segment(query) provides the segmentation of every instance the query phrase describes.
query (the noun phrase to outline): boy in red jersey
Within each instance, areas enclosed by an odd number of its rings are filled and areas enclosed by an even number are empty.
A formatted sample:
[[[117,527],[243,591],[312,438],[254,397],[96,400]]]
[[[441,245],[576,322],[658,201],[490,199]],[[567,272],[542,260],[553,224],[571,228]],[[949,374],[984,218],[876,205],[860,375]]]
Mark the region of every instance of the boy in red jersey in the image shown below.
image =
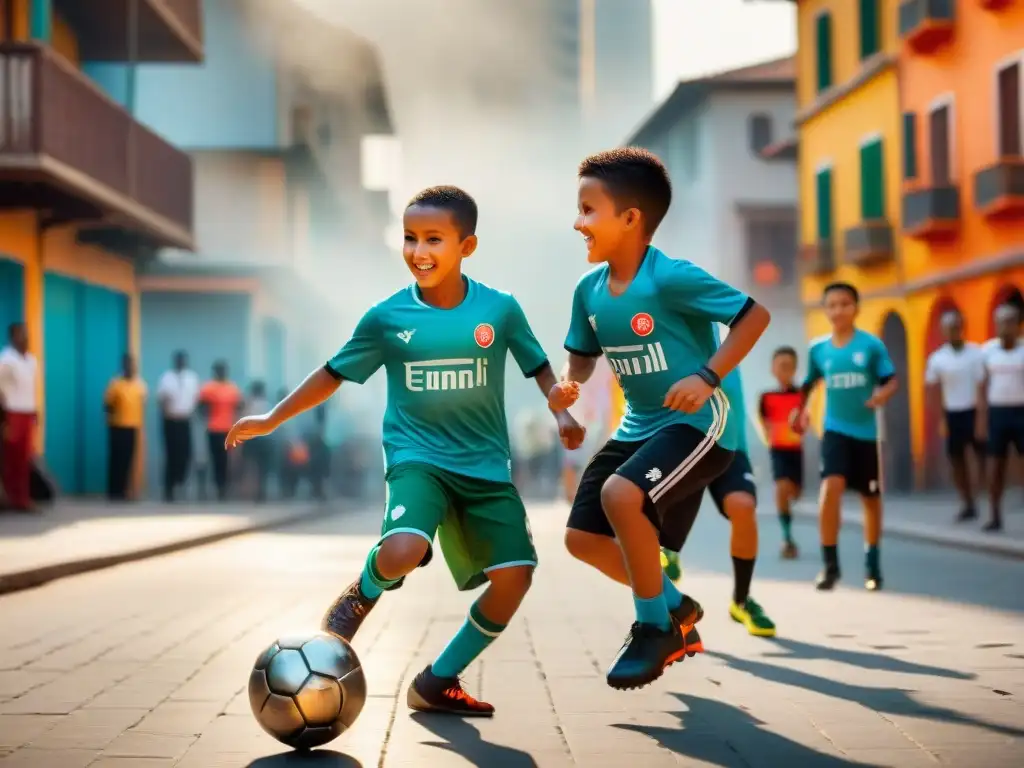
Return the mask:
[[[800,495],[803,483],[803,456],[801,436],[791,427],[791,416],[802,404],[800,390],[793,384],[797,367],[797,353],[792,347],[784,346],[775,350],[772,360],[772,373],[778,383],[777,389],[762,393],[759,410],[761,421],[769,442],[772,471],[775,488],[776,503],[783,535],[783,546],[780,554],[785,560],[798,558],[798,548],[792,537],[791,505]]]

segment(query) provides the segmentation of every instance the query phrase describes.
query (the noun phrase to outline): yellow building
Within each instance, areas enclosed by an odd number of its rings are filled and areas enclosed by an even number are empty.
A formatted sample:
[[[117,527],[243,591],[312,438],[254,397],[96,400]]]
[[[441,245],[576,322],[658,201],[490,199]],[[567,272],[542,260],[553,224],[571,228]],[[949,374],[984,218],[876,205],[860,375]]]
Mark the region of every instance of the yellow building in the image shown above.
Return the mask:
[[[66,493],[102,491],[104,423],[102,393],[125,351],[139,352],[139,300],[135,275],[136,265],[162,247],[192,248],[192,159],[140,124],[81,70],[80,61],[127,61],[131,49],[135,61],[200,62],[202,55],[202,35],[198,12],[201,0],[181,0],[171,10],[162,2],[138,1],[138,36],[129,35],[128,5],[83,3],[78,0],[10,0],[2,5],[0,63],[5,75],[0,97],[3,133],[0,143],[0,323],[23,321],[28,325],[31,349],[40,360],[40,424],[37,444]]]

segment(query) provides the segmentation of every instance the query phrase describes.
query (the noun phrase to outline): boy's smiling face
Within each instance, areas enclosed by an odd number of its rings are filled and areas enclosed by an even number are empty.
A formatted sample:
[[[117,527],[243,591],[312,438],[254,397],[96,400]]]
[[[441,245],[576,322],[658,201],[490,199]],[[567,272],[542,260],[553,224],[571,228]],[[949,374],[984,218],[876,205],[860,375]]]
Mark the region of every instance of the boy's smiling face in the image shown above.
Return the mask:
[[[454,273],[461,274],[459,267],[462,259],[471,256],[477,245],[476,235],[463,236],[450,211],[439,208],[415,205],[407,208],[404,214],[404,237],[403,256],[420,289],[437,287]]]
[[[635,230],[642,226],[642,218],[637,208],[630,208],[619,211],[617,204],[602,181],[592,177],[582,177],[579,182],[578,195],[578,214],[574,227],[584,238],[588,252],[587,259],[589,263],[601,263],[606,262],[622,249],[623,241]]]

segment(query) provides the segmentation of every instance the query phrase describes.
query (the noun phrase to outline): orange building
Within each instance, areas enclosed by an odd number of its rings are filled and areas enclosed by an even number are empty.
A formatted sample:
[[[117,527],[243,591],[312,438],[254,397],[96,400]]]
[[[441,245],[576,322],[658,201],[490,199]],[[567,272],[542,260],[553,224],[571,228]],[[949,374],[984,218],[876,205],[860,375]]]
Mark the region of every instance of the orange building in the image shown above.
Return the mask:
[[[993,308],[1007,299],[1020,302],[1024,283],[1024,3],[1002,0],[902,0],[898,19],[901,44],[898,66],[899,95],[903,129],[903,193],[900,291],[906,296],[908,347],[915,375],[907,385],[922,391],[921,370],[925,359],[941,342],[939,316],[953,306],[963,313],[968,337],[979,342],[991,337]],[[941,455],[937,413],[927,413],[923,397],[912,397],[919,413],[910,422],[919,428],[914,436],[918,484],[932,485],[942,479],[924,467],[944,467],[946,462],[930,460]]]

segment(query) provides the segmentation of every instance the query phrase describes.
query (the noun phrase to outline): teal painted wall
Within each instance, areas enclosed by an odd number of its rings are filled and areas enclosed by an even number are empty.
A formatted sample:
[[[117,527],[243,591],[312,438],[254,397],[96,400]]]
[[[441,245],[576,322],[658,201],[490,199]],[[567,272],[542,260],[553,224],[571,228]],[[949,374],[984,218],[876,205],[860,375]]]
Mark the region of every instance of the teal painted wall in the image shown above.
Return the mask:
[[[6,345],[7,328],[14,322],[24,321],[24,271],[22,265],[18,263],[0,256],[0,346]]]

